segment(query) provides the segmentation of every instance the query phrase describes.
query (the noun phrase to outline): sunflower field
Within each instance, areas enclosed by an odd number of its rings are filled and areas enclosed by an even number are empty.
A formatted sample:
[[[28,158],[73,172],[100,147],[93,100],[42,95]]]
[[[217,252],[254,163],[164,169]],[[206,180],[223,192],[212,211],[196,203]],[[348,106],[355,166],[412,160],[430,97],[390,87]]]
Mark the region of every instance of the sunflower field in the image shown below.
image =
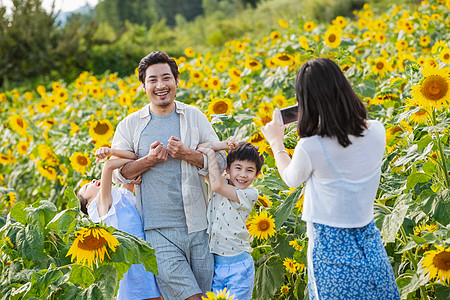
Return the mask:
[[[276,169],[272,152],[259,128],[271,120],[274,108],[296,104],[294,82],[297,69],[306,61],[318,57],[329,57],[339,65],[366,106],[370,119],[380,120],[386,128],[386,149],[383,161],[381,181],[375,204],[375,219],[391,262],[402,299],[449,299],[450,291],[450,67],[450,0],[424,1],[412,9],[395,6],[379,15],[367,4],[351,18],[337,17],[329,24],[318,24],[299,15],[293,20],[282,20],[261,40],[242,39],[227,42],[223,51],[199,53],[188,47],[184,56],[176,58],[181,72],[177,100],[196,106],[207,115],[221,140],[233,135],[240,141],[248,141],[258,146],[266,158],[262,172],[254,184],[261,195],[248,221],[256,267],[254,299],[307,299],[306,224],[301,220],[303,188],[290,189],[282,181]],[[148,102],[135,72],[127,77],[120,78],[114,73],[97,76],[84,72],[73,82],[43,82],[33,90],[14,89],[0,94],[1,111],[0,176],[1,215],[0,220],[0,294],[3,299],[111,299],[117,289],[118,281],[132,263],[143,263],[146,269],[157,273],[153,249],[144,241],[114,229],[93,224],[81,214],[75,193],[82,184],[100,176],[101,164],[95,163],[94,150],[110,143],[118,122]],[[285,147],[291,155],[298,140],[295,126],[290,126],[285,137]],[[209,292],[208,299],[217,297]]]

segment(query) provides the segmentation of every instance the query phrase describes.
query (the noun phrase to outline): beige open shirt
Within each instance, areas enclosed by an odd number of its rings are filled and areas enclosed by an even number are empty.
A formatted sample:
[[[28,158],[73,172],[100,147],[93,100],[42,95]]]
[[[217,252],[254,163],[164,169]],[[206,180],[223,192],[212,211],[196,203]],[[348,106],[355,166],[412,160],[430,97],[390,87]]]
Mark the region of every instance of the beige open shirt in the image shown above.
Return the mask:
[[[188,232],[189,233],[200,231],[207,228],[207,221],[206,217],[207,205],[207,189],[204,177],[208,173],[206,156],[204,154],[204,168],[199,168],[181,159],[182,181],[182,194]],[[218,141],[218,138],[207,118],[200,110],[193,106],[187,105],[183,103],[175,101],[176,107],[176,111],[180,116],[180,128],[181,140],[185,146],[192,149],[196,149],[197,145],[205,142]],[[148,104],[140,110],[129,115],[118,124],[112,142],[112,148],[132,151],[139,157],[138,149],[139,141],[142,132],[145,128],[151,118]],[[224,170],[226,166],[226,156],[225,151],[218,151],[216,155],[220,170]],[[142,208],[141,187],[139,184],[136,188],[136,204],[138,212],[142,215]],[[117,183],[125,183],[131,181],[124,178],[120,173],[121,168],[114,171],[114,181]]]

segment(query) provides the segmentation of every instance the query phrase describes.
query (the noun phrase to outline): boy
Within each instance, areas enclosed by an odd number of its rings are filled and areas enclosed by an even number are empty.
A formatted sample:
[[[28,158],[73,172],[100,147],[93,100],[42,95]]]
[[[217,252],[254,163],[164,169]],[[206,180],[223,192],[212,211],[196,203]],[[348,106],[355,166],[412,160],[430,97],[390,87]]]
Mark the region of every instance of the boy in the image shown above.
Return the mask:
[[[230,137],[227,141],[206,143],[199,145],[198,150],[206,155],[208,159],[210,185],[213,192],[208,207],[207,215],[210,252],[214,254],[214,274],[212,288],[214,293],[225,288],[238,300],[251,299],[255,272],[253,259],[250,254],[251,249],[249,241],[250,235],[246,228],[246,222],[258,197],[258,191],[251,185],[254,179],[259,175],[264,159],[258,152],[257,148],[249,143],[236,143]],[[214,151],[231,149],[228,154],[226,171],[230,177],[227,183],[221,176]]]

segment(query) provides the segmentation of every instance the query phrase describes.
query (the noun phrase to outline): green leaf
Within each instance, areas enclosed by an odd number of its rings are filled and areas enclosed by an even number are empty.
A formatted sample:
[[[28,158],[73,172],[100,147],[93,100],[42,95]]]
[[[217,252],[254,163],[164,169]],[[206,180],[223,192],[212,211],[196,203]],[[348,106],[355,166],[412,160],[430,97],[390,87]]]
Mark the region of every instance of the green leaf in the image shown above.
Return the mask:
[[[69,187],[65,189],[64,193],[64,197],[68,200],[67,204],[68,208],[79,208],[80,210],[80,204],[78,199],[72,187]]]
[[[72,233],[78,223],[78,213],[73,209],[69,209],[63,211],[59,213],[47,224],[47,228],[56,232],[58,232],[63,236],[63,241],[67,243],[69,238],[70,233]]]
[[[301,193],[303,189],[301,188],[297,188],[296,190],[289,195],[285,201],[281,203],[274,215],[275,221],[275,226],[276,230],[279,230],[280,228],[285,222],[288,218],[292,212],[296,204],[300,197]]]
[[[256,270],[255,279],[255,286],[253,295],[254,299],[263,300],[270,300],[274,299],[274,294],[280,289],[284,282],[285,273],[285,269],[282,262],[276,257],[271,257]]]
[[[54,270],[41,270],[40,273],[44,273],[44,275],[39,277],[35,285],[37,289],[38,294],[40,297],[47,298],[46,296],[48,295],[49,291],[48,289],[50,284],[55,282],[59,278],[63,275],[62,271],[57,269],[52,269]]]
[[[434,287],[435,293],[436,298],[439,300],[450,300],[450,286],[446,286],[438,284],[437,283]]]
[[[418,183],[425,183],[432,179],[432,176],[428,174],[420,172],[419,172],[409,175],[408,177],[407,184],[407,189],[413,189],[416,185]]]
[[[448,189],[437,193],[423,192],[420,199],[422,204],[421,208],[424,213],[432,217],[439,222],[446,226],[450,223],[450,218],[448,217],[450,214],[450,191]]]
[[[401,299],[406,299],[407,295],[415,291],[422,286],[426,285],[427,284],[429,280],[428,276],[424,274],[424,270],[421,264],[418,268],[417,272],[414,273],[411,278],[411,281],[405,286],[400,290]]]
[[[111,265],[103,265],[95,270],[95,283],[99,288],[103,295],[105,299],[112,299],[114,296],[117,284],[118,284],[117,276],[117,272],[115,268]]]
[[[431,176],[435,174],[437,170],[436,164],[430,161],[428,161],[423,164],[422,168],[425,173],[431,175]]]
[[[388,243],[395,242],[395,238],[398,231],[403,222],[409,207],[409,206],[402,201],[396,205],[390,215],[386,216],[383,221],[383,224],[381,229],[381,233],[382,239],[384,243]]]
[[[89,286],[95,282],[95,277],[93,272],[92,269],[86,266],[80,265],[75,265],[72,269],[70,274],[69,281],[75,284],[77,284],[81,286]]]
[[[273,190],[278,191],[288,190],[289,188],[282,180],[279,176],[274,175],[270,175],[265,177],[262,181],[255,182],[254,186],[260,191],[267,190],[270,192],[264,194],[274,194]]]
[[[31,260],[39,261],[45,258],[44,251],[44,239],[43,232],[34,226],[32,225],[27,225],[26,228],[20,230],[17,234],[16,238],[17,248],[19,255],[27,258]]]
[[[138,238],[125,232],[116,229],[113,234],[121,244],[117,247],[116,252],[111,253],[111,262],[125,262],[131,264],[143,264],[146,270],[151,272],[157,276],[158,273],[155,254],[154,250],[149,243],[144,240],[145,239]]]
[[[410,241],[398,251],[397,250],[396,254],[400,254],[412,249],[416,248],[419,245],[414,241],[414,237],[412,241]]]
[[[27,215],[25,210],[25,203],[21,201],[19,202],[18,202],[10,209],[11,217],[15,219],[16,221],[26,225],[27,223]]]

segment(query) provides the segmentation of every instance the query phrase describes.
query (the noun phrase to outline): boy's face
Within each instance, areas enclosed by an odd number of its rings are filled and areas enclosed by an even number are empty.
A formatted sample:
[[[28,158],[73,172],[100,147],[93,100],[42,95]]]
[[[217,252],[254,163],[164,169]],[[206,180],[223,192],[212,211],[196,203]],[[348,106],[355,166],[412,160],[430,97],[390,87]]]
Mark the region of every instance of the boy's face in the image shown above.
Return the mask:
[[[226,171],[230,176],[230,184],[240,189],[244,189],[251,185],[253,181],[258,175],[256,167],[256,163],[248,160],[237,160],[232,162],[230,166]]]
[[[87,183],[81,187],[79,193],[88,200],[87,206],[92,202],[100,191],[101,181],[95,179],[88,183]]]

